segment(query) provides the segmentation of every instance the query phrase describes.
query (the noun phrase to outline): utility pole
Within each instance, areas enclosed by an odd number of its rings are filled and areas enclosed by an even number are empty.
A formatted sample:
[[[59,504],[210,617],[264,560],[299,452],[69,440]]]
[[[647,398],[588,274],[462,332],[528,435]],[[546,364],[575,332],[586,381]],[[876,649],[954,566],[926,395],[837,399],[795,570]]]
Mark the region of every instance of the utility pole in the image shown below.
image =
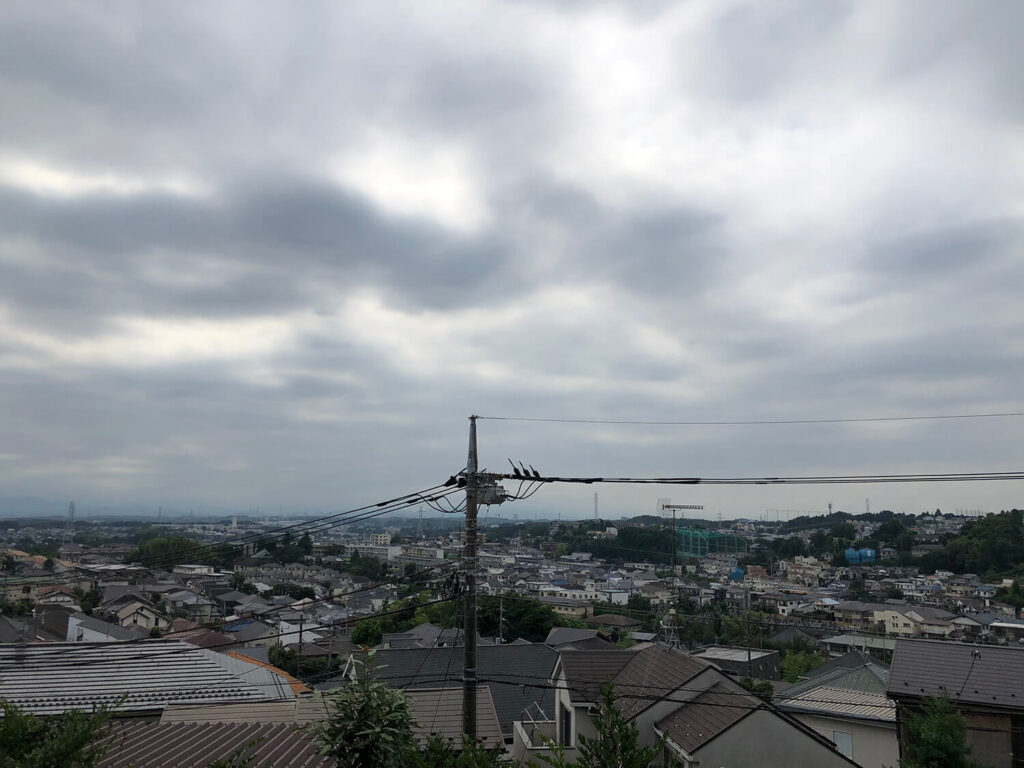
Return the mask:
[[[466,495],[466,516],[463,564],[465,583],[463,694],[462,727],[464,747],[476,744],[477,736],[476,698],[477,692],[477,640],[478,634],[477,605],[477,514],[479,505],[497,505],[510,498],[497,482],[502,475],[479,471],[476,428],[477,416],[473,415],[470,419],[470,430],[467,462],[464,474],[464,484]]]
[[[470,416],[470,429],[466,476],[466,510],[465,541],[463,553],[463,564],[466,584],[464,626],[463,710],[463,721],[462,726],[464,747],[472,746],[476,742],[477,732],[476,702],[477,692],[477,653],[476,554],[478,469],[476,424],[477,416]]]

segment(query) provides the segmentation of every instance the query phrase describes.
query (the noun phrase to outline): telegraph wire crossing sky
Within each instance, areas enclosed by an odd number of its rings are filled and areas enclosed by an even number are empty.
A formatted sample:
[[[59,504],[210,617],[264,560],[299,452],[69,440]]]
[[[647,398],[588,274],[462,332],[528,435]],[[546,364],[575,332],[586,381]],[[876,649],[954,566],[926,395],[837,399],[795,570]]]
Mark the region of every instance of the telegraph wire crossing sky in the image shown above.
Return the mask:
[[[1024,371],[1022,222],[1024,193],[1019,3],[792,2],[456,2],[412,4],[136,3],[110,10],[70,3],[6,3],[0,12],[0,357],[0,512],[114,509],[339,510],[442,481],[466,459],[466,417],[475,412],[537,421],[480,421],[481,466],[497,467],[513,456],[559,476],[699,477],[1008,472],[1024,469],[1018,417]],[[758,516],[768,509],[889,509],[909,511],[1024,507],[1022,483],[1011,481],[833,487],[697,487],[670,492],[723,517]],[[589,517],[593,489],[550,486],[519,506],[519,513]],[[601,509],[610,516],[652,512],[662,489],[602,488]]]

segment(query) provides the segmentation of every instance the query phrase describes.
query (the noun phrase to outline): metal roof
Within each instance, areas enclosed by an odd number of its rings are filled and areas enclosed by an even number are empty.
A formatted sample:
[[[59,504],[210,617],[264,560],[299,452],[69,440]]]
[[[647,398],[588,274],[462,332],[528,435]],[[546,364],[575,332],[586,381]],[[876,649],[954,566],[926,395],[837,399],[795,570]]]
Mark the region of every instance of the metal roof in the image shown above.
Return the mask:
[[[744,662],[764,658],[773,655],[777,655],[777,652],[773,650],[768,651],[756,649],[738,648],[723,646],[711,646],[693,655],[710,661],[737,661]]]
[[[304,731],[290,724],[243,724],[239,723],[165,724],[123,722],[115,724],[111,739],[111,748],[98,764],[98,768],[134,768],[141,765],[150,768],[204,768],[215,759],[230,757],[234,751],[256,742],[249,753],[254,757],[253,765],[280,768],[333,768],[336,764],[335,759],[320,756],[316,745]]]
[[[893,698],[948,695],[954,702],[960,701],[981,705],[1024,709],[1024,690],[1020,687],[1024,677],[1024,649],[1010,646],[1005,647],[988,645],[982,646],[951,642],[922,640],[897,640],[887,690]]]
[[[883,694],[858,691],[822,685],[790,698],[787,691],[787,697],[775,703],[784,710],[833,715],[840,715],[866,719],[879,720],[896,723],[896,704]]]
[[[162,711],[160,724],[221,722],[230,723],[275,723],[304,724],[326,719],[330,713],[323,692],[316,692],[309,696],[302,696],[289,700],[191,705],[171,705]]]
[[[760,702],[756,698],[739,695],[718,683],[691,701],[684,704],[658,723],[658,728],[673,742],[688,753],[692,753],[760,707]]]
[[[855,634],[844,634],[836,636],[823,638],[823,642],[827,644],[843,645],[852,648],[865,648],[891,650],[895,647],[896,639],[891,637],[883,637]]]
[[[55,714],[74,709],[90,709],[95,705],[107,705],[122,711],[159,710],[171,703],[192,703],[230,701],[288,699],[294,696],[287,681],[278,674],[245,661],[210,651],[179,641],[154,640],[140,643],[48,643],[25,645],[0,645],[0,697],[33,714]]]

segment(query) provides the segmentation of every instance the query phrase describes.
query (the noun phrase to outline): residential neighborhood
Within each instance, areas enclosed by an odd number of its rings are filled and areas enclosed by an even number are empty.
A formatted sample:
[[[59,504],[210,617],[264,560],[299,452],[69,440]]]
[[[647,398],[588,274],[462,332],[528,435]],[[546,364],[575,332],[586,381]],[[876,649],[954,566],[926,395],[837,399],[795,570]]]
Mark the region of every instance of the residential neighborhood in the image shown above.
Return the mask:
[[[826,554],[800,554],[758,565],[757,550],[793,542],[751,522],[722,529],[746,551],[691,553],[683,546],[667,562],[657,549],[649,560],[627,560],[580,549],[560,553],[560,542],[576,538],[612,547],[617,537],[662,529],[663,520],[496,526],[482,536],[477,569],[480,612],[476,649],[481,743],[515,763],[553,759],[553,746],[574,761],[583,739],[598,733],[591,719],[609,685],[615,706],[637,732],[638,745],[657,748],[663,764],[749,766],[764,764],[894,766],[906,747],[908,723],[929,699],[948,695],[966,721],[966,743],[991,766],[1015,765],[1017,718],[1013,695],[1024,625],[1007,582],[883,561],[848,564]],[[411,534],[406,530],[278,538],[262,536],[257,525],[231,563],[207,564],[217,545],[241,534],[235,521],[228,527],[168,526],[163,534],[199,534],[189,552],[167,550],[167,558],[138,547],[74,545],[47,559],[12,548],[5,549],[4,612],[0,619],[4,675],[0,682],[0,698],[29,714],[51,716],[82,707],[107,706],[124,725],[126,743],[144,745],[141,723],[187,722],[188,707],[202,706],[201,724],[274,729],[330,719],[332,697],[366,677],[407,695],[421,744],[436,736],[457,744],[460,738],[465,637],[452,579],[461,571],[464,541],[458,534]],[[737,747],[753,741],[781,750],[776,755]],[[314,746],[295,731],[296,755]],[[800,533],[811,547],[823,528]]]

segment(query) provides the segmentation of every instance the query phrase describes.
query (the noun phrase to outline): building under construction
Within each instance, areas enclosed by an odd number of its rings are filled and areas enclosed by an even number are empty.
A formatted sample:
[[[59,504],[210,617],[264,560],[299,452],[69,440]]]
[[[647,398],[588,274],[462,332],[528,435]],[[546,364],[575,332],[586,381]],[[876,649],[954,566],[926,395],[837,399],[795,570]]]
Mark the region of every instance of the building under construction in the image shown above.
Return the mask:
[[[735,554],[746,553],[748,550],[746,541],[732,532],[725,533],[696,528],[676,526],[677,555],[680,559],[691,558],[701,558],[718,553]]]

